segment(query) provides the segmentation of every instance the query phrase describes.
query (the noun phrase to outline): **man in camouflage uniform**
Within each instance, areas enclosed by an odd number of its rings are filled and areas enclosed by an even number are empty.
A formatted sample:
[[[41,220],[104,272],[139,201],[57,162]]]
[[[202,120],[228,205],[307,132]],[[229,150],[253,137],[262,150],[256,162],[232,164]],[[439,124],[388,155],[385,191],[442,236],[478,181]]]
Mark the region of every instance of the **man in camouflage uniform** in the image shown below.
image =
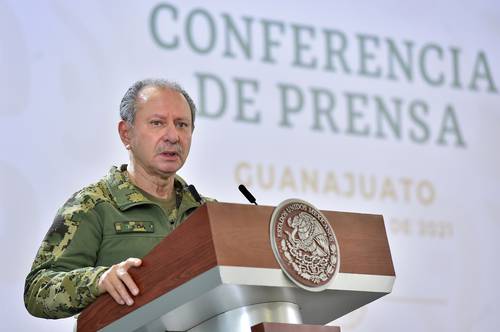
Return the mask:
[[[107,292],[120,304],[132,305],[134,296],[139,293],[139,289],[127,271],[132,267],[140,267],[142,258],[189,215],[199,204],[186,189],[186,183],[175,173],[182,167],[189,153],[195,115],[195,106],[188,94],[176,84],[161,80],[144,80],[136,83],[127,91],[120,105],[121,120],[118,126],[120,137],[129,154],[130,163],[119,168],[113,167],[102,180],[75,193],[58,212],[52,225],[44,239],[35,259],[31,270],[26,279],[24,297],[26,307],[32,315],[47,318],[62,318],[78,313],[102,294]]]

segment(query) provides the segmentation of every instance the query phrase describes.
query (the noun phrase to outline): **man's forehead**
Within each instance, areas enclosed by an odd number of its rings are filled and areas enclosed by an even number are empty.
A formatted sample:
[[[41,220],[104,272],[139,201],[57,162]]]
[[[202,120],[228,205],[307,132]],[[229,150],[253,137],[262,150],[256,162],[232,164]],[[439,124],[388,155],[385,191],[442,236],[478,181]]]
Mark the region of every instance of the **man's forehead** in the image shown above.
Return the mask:
[[[136,101],[137,115],[144,113],[140,110],[147,109],[153,111],[159,107],[162,109],[173,109],[182,112],[182,117],[186,117],[186,119],[191,119],[192,115],[189,103],[183,94],[180,92],[168,87],[147,86],[142,88],[137,95]]]

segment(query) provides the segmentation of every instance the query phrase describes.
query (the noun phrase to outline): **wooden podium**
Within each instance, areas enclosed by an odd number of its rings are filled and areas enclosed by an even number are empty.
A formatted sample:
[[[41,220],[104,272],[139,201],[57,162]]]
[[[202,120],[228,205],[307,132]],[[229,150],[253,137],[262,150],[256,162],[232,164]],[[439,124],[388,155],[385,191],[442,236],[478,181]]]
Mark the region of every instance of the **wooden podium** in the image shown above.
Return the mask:
[[[312,325],[324,325],[354,310],[391,292],[395,278],[395,274],[382,215],[322,211],[332,226],[337,238],[340,254],[340,271],[325,291],[309,292],[294,285],[284,274],[274,256],[270,241],[269,223],[274,207],[223,203],[207,203],[198,209],[145,257],[142,266],[129,271],[141,290],[132,307],[119,305],[107,294],[101,296],[81,313],[77,322],[77,331],[135,331],[139,332],[174,331],[238,331],[242,330],[253,331],[340,331],[337,327],[318,326],[316,330]],[[310,324],[299,330],[300,326],[291,324]]]

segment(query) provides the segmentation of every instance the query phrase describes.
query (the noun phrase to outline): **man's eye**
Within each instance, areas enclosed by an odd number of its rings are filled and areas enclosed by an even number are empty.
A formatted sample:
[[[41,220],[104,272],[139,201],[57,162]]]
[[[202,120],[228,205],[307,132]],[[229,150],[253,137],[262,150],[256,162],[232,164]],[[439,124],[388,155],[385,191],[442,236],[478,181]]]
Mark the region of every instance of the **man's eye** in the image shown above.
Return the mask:
[[[178,122],[177,125],[179,128],[184,128],[188,127],[188,123],[184,122]]]
[[[151,125],[157,127],[162,125],[162,122],[158,120],[151,120],[150,123]]]

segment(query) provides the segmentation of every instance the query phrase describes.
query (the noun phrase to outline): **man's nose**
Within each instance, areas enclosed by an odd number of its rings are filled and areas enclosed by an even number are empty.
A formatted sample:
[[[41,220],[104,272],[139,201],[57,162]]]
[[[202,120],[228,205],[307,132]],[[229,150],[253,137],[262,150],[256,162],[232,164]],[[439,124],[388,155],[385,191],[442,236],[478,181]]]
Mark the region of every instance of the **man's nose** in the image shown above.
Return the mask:
[[[174,144],[178,142],[179,138],[178,132],[176,127],[175,124],[176,123],[168,123],[165,127],[165,131],[164,131],[162,139],[165,141],[167,141]]]

